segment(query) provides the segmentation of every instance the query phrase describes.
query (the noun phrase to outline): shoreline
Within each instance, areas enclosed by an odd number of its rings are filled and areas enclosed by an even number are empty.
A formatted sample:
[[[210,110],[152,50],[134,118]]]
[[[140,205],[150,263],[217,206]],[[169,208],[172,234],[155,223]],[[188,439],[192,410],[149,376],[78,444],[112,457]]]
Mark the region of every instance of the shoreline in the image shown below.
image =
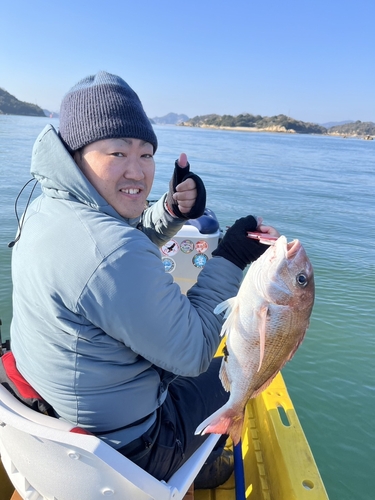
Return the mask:
[[[336,132],[320,134],[318,133],[304,133],[298,132],[293,129],[287,129],[283,126],[274,126],[265,128],[249,127],[231,127],[208,125],[203,124],[201,125],[192,125],[184,123],[176,125],[178,126],[194,128],[199,128],[217,130],[233,131],[244,132],[261,132],[278,133],[289,134],[312,135],[323,136],[338,137],[352,139],[373,140],[375,139],[375,135],[340,134],[341,133]]]

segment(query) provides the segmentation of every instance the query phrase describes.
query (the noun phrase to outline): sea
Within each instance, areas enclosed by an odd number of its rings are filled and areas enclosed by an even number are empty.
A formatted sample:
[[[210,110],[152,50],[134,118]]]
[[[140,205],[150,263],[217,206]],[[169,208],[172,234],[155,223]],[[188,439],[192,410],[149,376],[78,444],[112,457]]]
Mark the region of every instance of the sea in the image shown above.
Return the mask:
[[[263,217],[264,222],[274,226],[289,239],[298,238],[303,244],[315,269],[316,299],[309,329],[305,339],[292,361],[283,369],[284,379],[331,500],[373,500],[375,496],[375,167],[375,141],[326,136],[229,131],[171,126],[154,126],[160,143],[156,156],[156,177],[150,198],[156,198],[166,191],[176,158],[183,152],[187,154],[192,170],[201,176],[205,183],[208,195],[207,206],[214,211],[222,227],[229,226],[239,217],[250,214]],[[7,244],[14,239],[17,228],[15,200],[21,188],[30,178],[29,170],[33,142],[48,122],[58,129],[58,119],[0,115],[0,214],[1,222],[0,245],[0,314],[3,340],[8,338],[12,313],[11,251]],[[28,186],[18,201],[18,214],[22,213],[30,193]]]

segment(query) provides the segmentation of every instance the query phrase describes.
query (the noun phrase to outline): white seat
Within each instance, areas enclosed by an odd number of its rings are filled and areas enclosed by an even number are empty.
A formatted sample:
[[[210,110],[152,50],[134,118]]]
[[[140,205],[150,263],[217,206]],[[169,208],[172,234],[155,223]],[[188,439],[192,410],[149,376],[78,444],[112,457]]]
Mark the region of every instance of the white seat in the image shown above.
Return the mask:
[[[0,384],[0,455],[5,469],[15,488],[23,499],[34,500],[101,500],[105,497],[126,500],[177,500],[182,499],[220,436],[212,434],[195,453],[172,477],[167,483],[159,481],[95,436],[70,432],[73,426],[63,421],[38,413],[22,404]]]

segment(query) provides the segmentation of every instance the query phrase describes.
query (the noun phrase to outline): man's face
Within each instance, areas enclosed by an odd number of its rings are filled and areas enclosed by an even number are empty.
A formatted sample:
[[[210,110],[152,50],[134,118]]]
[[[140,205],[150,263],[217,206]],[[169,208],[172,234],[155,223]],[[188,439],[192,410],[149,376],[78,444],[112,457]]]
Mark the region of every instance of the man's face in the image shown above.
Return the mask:
[[[86,146],[80,151],[75,153],[74,158],[80,169],[102,197],[124,218],[134,218],[140,216],[145,207],[146,201],[151,189],[154,177],[155,167],[153,156],[153,147],[150,143],[137,139],[127,138],[99,140]]]

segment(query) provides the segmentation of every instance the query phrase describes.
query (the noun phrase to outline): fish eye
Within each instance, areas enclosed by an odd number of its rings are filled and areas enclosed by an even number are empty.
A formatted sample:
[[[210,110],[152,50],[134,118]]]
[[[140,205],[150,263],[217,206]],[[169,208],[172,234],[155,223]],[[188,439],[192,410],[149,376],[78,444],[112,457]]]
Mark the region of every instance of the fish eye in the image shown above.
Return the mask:
[[[296,278],[297,284],[301,286],[301,287],[305,287],[308,283],[308,279],[306,275],[303,273],[301,273],[296,276]]]

